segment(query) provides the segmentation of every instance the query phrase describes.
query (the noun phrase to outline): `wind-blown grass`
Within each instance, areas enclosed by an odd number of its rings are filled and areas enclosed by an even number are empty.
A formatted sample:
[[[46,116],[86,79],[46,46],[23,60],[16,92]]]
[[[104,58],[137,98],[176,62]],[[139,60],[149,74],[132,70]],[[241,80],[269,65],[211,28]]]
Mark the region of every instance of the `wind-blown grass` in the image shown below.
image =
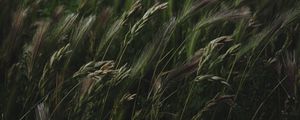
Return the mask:
[[[24,120],[53,120],[68,119],[89,120],[98,119],[102,120],[137,119],[186,120],[184,119],[202,120],[213,119],[241,120],[248,119],[256,120],[277,119],[295,120],[300,118],[299,89],[299,61],[300,3],[296,0],[187,0],[183,1],[173,0],[81,0],[77,1],[71,0],[64,1],[30,0],[23,1],[9,0],[0,0],[0,74],[0,119],[7,120],[19,119]]]

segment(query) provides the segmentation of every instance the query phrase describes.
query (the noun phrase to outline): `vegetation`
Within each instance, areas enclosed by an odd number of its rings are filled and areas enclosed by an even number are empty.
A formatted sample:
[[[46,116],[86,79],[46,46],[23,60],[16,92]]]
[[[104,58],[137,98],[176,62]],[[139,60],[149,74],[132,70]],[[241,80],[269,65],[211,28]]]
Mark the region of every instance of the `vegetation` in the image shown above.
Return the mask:
[[[299,66],[300,41],[300,1],[296,0],[21,0],[0,0],[0,99],[0,119],[7,120],[19,119],[24,120],[61,120],[66,119],[77,120],[117,120],[121,119],[178,120],[197,119],[210,120],[293,120],[300,119]]]

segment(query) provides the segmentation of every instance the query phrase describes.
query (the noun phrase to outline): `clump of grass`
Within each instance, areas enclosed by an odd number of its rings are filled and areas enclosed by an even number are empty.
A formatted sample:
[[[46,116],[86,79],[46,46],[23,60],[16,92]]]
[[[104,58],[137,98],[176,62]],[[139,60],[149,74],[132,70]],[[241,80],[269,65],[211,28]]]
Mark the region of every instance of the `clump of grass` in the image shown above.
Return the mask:
[[[139,0],[128,0],[120,1],[116,0],[44,1],[30,1],[1,0],[0,5],[3,9],[0,13],[0,99],[0,119],[7,120],[18,119],[27,120],[36,119],[40,120],[61,119],[155,119],[214,119],[251,119],[255,120],[276,119],[296,119],[300,118],[299,91],[299,37],[300,3],[296,0],[259,0],[250,1],[242,0],[188,0],[184,1],[168,0],[145,1]]]

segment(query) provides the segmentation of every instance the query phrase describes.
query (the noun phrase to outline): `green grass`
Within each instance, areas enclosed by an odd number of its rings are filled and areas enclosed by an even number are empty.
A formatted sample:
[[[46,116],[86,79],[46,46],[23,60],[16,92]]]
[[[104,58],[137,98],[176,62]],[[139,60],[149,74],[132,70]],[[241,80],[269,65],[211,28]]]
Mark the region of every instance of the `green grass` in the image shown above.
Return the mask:
[[[182,1],[176,0],[29,0],[20,1],[11,0],[0,0],[0,119],[7,120],[19,119],[24,120],[62,120],[67,119],[74,120],[109,120],[129,119],[142,120],[185,120],[189,119],[198,120],[291,120],[300,119],[299,88],[299,73],[300,35],[300,3],[296,0],[189,0]]]

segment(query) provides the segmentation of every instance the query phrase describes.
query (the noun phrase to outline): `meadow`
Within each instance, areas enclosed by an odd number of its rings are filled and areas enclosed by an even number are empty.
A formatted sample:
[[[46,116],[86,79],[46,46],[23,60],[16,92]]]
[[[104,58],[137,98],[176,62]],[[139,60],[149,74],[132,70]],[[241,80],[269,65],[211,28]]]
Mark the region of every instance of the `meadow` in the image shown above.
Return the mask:
[[[0,0],[0,120],[296,120],[300,120],[299,86],[300,22],[300,0],[294,0]]]

